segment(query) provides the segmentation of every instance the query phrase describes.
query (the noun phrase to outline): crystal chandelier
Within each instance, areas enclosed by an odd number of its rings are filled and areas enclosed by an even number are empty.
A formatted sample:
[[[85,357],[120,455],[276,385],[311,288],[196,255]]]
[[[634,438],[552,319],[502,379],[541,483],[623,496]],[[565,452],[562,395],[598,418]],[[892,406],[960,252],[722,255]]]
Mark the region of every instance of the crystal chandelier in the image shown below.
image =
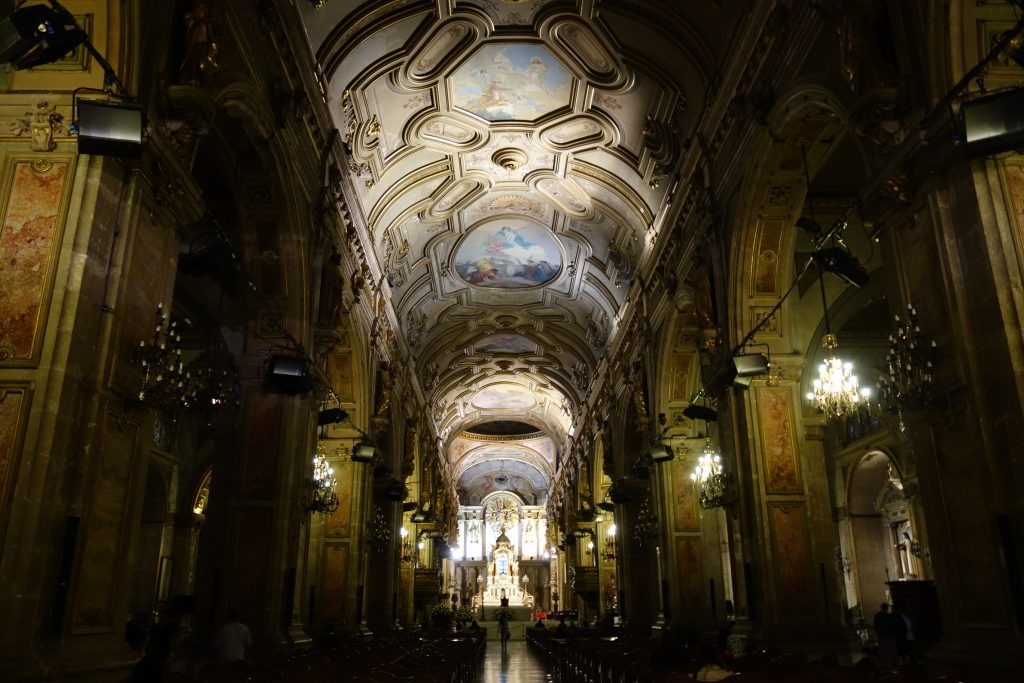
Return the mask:
[[[707,438],[705,442],[705,447],[691,476],[691,480],[700,487],[700,494],[699,501],[702,508],[707,509],[718,507],[724,507],[726,503],[727,476],[724,472],[720,453],[712,446],[711,439]]]
[[[336,482],[333,471],[323,453],[318,453],[313,459],[313,476],[311,486],[311,499],[307,509],[313,513],[332,513],[338,509],[340,502],[335,492]]]
[[[887,357],[888,376],[881,377],[877,385],[882,403],[886,410],[897,415],[901,431],[905,428],[903,413],[904,407],[920,411],[929,406],[933,400],[932,389],[934,368],[938,361],[938,349],[934,340],[929,342],[925,340],[918,325],[917,310],[909,303],[907,309],[907,319],[904,324],[898,315],[894,316],[897,329],[896,333],[889,336],[889,349]]]
[[[823,413],[830,420],[855,411],[860,404],[862,395],[858,390],[859,382],[853,371],[852,363],[842,360],[835,352],[837,345],[836,336],[831,332],[823,279],[823,273],[819,271],[819,281],[824,312],[825,334],[823,338],[823,347],[826,351],[826,358],[819,367],[818,378],[813,381],[813,391],[807,392],[806,399],[819,413]],[[869,390],[865,389],[863,396],[867,398]]]

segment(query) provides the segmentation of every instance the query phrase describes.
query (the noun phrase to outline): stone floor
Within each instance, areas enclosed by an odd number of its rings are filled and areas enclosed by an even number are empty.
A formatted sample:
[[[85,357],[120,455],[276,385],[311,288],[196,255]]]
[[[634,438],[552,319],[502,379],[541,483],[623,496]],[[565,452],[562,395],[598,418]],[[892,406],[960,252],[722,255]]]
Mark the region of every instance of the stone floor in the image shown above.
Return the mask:
[[[501,650],[500,642],[488,641],[485,655],[476,679],[482,683],[530,683],[550,681],[542,660],[530,650],[525,641],[514,641],[509,643],[505,652]]]

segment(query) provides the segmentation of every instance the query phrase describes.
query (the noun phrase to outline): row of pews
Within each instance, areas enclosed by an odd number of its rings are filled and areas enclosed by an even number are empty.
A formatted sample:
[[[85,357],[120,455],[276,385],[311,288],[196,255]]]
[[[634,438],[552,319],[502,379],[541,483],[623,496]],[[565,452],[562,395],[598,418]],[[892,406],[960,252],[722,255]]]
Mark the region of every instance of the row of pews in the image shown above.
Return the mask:
[[[216,681],[220,683],[292,683],[329,683],[411,681],[426,683],[470,683],[474,681],[486,647],[486,630],[480,629],[476,632],[434,632],[428,633],[412,632],[323,646],[293,654],[266,664],[240,666],[227,670],[214,664],[205,667],[201,675],[194,677],[172,674],[165,677],[165,681],[179,683],[198,681]]]
[[[643,634],[600,635],[592,631],[580,631],[560,636],[549,630],[531,628],[527,630],[527,644],[544,660],[551,678],[557,683],[678,683],[694,681],[731,681],[735,683],[858,683],[866,681],[890,683],[924,683],[929,680],[921,667],[906,667],[900,670],[879,670],[874,658],[865,658],[852,665],[841,665],[834,654],[811,660],[804,653],[783,653],[777,650],[756,651],[742,658],[723,660],[714,647],[659,642]]]

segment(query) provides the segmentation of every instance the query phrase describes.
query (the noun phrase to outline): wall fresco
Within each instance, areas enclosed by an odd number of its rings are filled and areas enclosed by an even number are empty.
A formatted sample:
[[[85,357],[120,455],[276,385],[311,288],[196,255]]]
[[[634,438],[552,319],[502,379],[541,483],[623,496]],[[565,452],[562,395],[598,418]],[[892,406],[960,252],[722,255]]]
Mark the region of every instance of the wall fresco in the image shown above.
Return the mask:
[[[672,461],[672,482],[675,504],[674,527],[675,531],[695,531],[700,529],[700,522],[697,507],[698,497],[694,482],[689,478],[694,466],[688,459],[677,459]]]
[[[758,388],[756,394],[761,432],[761,446],[765,471],[765,488],[767,493],[801,492],[801,480],[794,436],[792,428],[791,393],[788,389]]]
[[[817,588],[811,579],[809,541],[805,510],[802,503],[768,503],[768,511],[775,571],[777,610],[780,618],[808,618],[813,616],[814,595]]]
[[[0,360],[34,359],[40,344],[48,306],[49,291],[60,246],[58,220],[69,162],[56,162],[39,165],[27,159],[14,162],[12,185],[9,192],[5,214],[0,229],[0,252],[3,256],[3,266],[0,270],[0,350]]]
[[[705,604],[704,578],[701,540],[700,536],[685,536],[676,538],[677,581],[680,593],[680,600],[686,611],[691,615],[703,612]]]

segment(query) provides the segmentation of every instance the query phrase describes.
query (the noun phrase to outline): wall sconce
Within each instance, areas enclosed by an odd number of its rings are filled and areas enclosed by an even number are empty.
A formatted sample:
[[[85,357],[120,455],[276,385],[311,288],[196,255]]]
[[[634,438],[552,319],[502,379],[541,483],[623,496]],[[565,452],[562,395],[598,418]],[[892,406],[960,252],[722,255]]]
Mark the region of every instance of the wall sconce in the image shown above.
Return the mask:
[[[605,550],[601,557],[609,562],[616,558],[616,539],[617,527],[614,522],[608,527],[605,542]]]
[[[404,563],[411,563],[416,559],[412,547],[412,541],[409,537],[409,531],[403,526],[399,528],[399,535],[401,539],[401,561]]]

